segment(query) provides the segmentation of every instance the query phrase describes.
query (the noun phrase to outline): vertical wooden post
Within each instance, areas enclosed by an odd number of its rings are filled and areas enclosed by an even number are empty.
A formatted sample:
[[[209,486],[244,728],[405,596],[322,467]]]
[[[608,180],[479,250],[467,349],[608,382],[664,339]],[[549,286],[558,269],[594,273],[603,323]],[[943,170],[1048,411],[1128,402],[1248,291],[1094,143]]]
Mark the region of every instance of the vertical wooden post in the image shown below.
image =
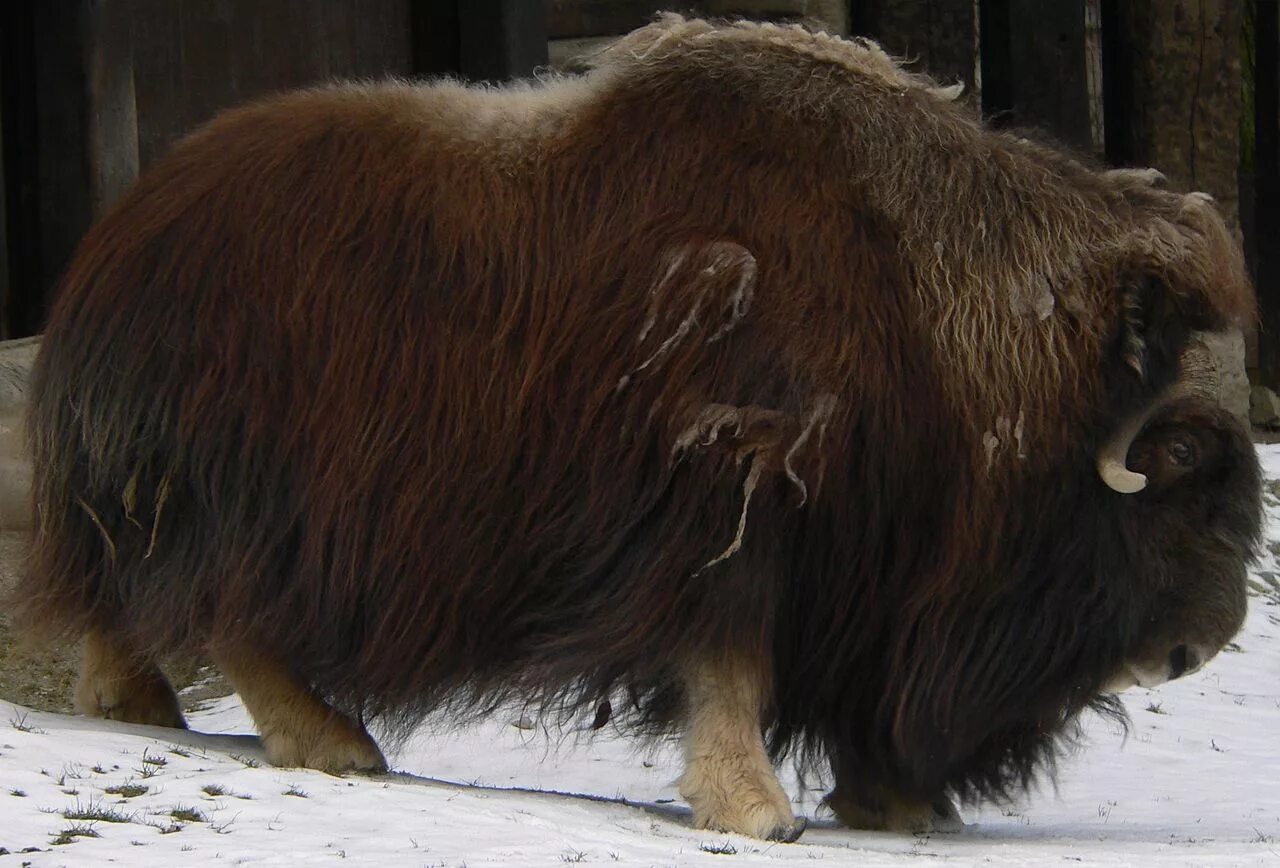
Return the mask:
[[[87,72],[87,143],[92,214],[98,216],[137,178],[139,168],[138,127],[134,85],[133,58],[127,3],[116,0],[90,0],[85,18],[85,65]]]
[[[138,142],[127,0],[51,0],[36,7],[32,23],[35,118],[34,153],[39,248],[36,280],[20,289],[10,302],[11,330],[19,335],[39,331],[56,283],[85,231],[96,217],[135,179],[138,169]]]
[[[547,12],[542,3],[525,0],[467,0],[459,4],[460,22],[461,72],[474,81],[498,81],[531,76],[535,69],[548,63],[548,41]]]
[[[8,287],[3,299],[2,317],[5,338],[25,334],[23,308],[26,296],[39,288],[41,282],[39,266],[39,217],[37,204],[36,121],[34,76],[35,64],[33,8],[27,4],[0,4],[0,101],[3,105],[3,161],[6,226],[7,273]]]
[[[1010,58],[1012,77],[1012,124],[1044,128],[1057,139],[1087,152],[1093,149],[1092,128],[1089,105],[1084,4],[1079,0],[1044,3],[1037,0],[1009,0]]]
[[[981,90],[981,105],[983,113],[996,125],[1008,125],[1013,117],[1015,103],[1010,0],[982,0],[979,11]]]
[[[39,248],[37,285],[23,286],[10,309],[14,329],[20,333],[35,333],[42,328],[45,308],[54,291],[54,287],[80,239],[92,221],[91,185],[87,156],[86,47],[88,0],[52,0],[35,6],[33,37],[34,66],[36,197]]]
[[[1102,59],[1103,81],[1103,102],[1105,137],[1105,159],[1112,165],[1126,165],[1132,161],[1135,150],[1132,120],[1134,109],[1134,75],[1133,48],[1124,20],[1122,6],[1126,0],[1101,0]]]
[[[531,76],[535,69],[548,63],[548,17],[546,4],[532,0],[414,0],[411,11],[414,40],[414,70],[416,74],[431,75],[458,73],[473,81],[498,81]]]
[[[6,176],[9,170],[9,164],[5,157],[4,136],[0,134],[0,339],[9,338],[7,303],[11,295],[9,247],[10,245],[7,214],[9,209]],[[0,98],[0,132],[5,128],[5,104],[7,100]],[[5,67],[0,62],[0,95],[5,94]],[[4,46],[0,46],[1,53]]]
[[[982,0],[980,7],[980,33],[983,112],[998,126],[1014,126],[1041,129],[1057,140],[1087,153],[1095,149],[1094,132],[1090,109],[1087,37],[1084,0],[1042,3],[1031,0]]]
[[[914,65],[945,84],[964,82],[969,93],[976,92],[975,41],[977,25],[974,0],[851,0],[851,31],[874,38],[891,54],[914,61]]]
[[[660,9],[667,8],[676,10],[693,8],[697,5],[695,1],[663,4],[660,0],[545,0],[548,10],[548,30],[553,39],[577,39],[619,35],[644,24]]]
[[[458,0],[410,0],[410,13],[412,44],[411,52],[413,74],[421,76],[436,76],[459,73],[461,69],[460,51],[461,47]]]
[[[1256,240],[1256,284],[1260,307],[1259,370],[1262,382],[1274,388],[1280,387],[1280,0],[1256,0],[1255,23],[1255,172],[1256,194],[1255,226]]]
[[[1241,92],[1240,41],[1243,13],[1243,0],[1124,0],[1119,5],[1119,36],[1107,40],[1118,44],[1132,70],[1127,73],[1132,91],[1123,116],[1111,116],[1107,134],[1127,143],[1131,150],[1124,154],[1118,146],[1107,150],[1119,162],[1155,167],[1165,174],[1175,188],[1201,190],[1213,195],[1229,224],[1238,228],[1239,125]],[[1113,71],[1118,63],[1114,58],[1106,66]]]

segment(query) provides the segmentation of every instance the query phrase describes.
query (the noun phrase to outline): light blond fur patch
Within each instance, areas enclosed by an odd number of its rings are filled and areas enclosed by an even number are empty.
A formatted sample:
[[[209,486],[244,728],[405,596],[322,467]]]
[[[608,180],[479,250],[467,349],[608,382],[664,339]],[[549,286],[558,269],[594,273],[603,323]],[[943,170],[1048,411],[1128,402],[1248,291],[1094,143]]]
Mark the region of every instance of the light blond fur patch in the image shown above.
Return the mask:
[[[761,698],[764,686],[760,677],[752,674],[748,667],[723,662],[695,664],[686,674],[688,717],[684,740],[685,770],[679,784],[682,796],[690,803],[697,827],[743,834],[767,840],[794,840],[805,825],[797,821],[766,752],[761,731]]]
[[[277,766],[310,768],[333,773],[349,771],[386,772],[387,764],[380,750],[362,726],[328,705],[283,665],[254,648],[235,646],[211,648],[214,660],[239,694],[260,732],[269,762]]]

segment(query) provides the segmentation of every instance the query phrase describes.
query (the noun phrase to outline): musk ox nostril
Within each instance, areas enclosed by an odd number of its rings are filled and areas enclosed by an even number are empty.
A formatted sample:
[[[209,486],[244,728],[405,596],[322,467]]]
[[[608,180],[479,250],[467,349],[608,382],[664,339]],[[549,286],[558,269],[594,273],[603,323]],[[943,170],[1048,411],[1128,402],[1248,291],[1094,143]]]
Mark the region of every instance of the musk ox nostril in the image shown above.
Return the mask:
[[[1189,671],[1196,668],[1197,661],[1193,661],[1194,653],[1184,644],[1176,647],[1169,655],[1170,672],[1169,676],[1170,680],[1177,679]]]

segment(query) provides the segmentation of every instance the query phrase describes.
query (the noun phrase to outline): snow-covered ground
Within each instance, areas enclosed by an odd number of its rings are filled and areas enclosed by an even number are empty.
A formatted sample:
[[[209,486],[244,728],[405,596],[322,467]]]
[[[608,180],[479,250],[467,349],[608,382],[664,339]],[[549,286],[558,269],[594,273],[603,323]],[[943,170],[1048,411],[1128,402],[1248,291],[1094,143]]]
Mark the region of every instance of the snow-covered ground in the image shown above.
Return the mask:
[[[1091,719],[1085,749],[1065,763],[1056,794],[1050,785],[1016,808],[967,810],[961,834],[921,836],[853,832],[836,826],[815,807],[821,793],[788,786],[811,825],[797,845],[772,844],[692,829],[674,785],[679,763],[671,745],[650,751],[604,732],[593,739],[512,726],[516,711],[475,728],[454,732],[431,723],[389,758],[397,773],[383,778],[338,777],[266,766],[244,710],[234,696],[214,702],[189,721],[204,735],[33,712],[0,700],[0,846],[1,868],[8,865],[342,864],[440,866],[597,864],[746,866],[769,864],[929,865],[1280,866],[1280,591],[1254,594],[1248,621],[1236,644],[1201,673],[1151,691],[1136,689],[1125,695],[1134,723],[1128,738],[1103,720]],[[1254,578],[1261,590],[1276,580],[1280,565],[1268,550]],[[1268,541],[1280,543],[1280,501],[1268,495]],[[1268,479],[1280,479],[1280,447],[1260,447]]]

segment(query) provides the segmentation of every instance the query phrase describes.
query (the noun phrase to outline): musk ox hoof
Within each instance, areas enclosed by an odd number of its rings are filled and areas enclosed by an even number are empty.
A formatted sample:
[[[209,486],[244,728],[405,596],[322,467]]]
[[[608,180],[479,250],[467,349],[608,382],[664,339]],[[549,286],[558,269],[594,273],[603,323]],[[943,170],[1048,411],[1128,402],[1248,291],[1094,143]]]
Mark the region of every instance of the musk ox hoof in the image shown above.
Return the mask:
[[[185,729],[186,725],[177,696],[162,672],[152,663],[140,661],[116,641],[95,631],[87,636],[80,675],[75,690],[73,704],[78,713],[122,722]]]
[[[333,716],[318,728],[308,731],[301,729],[286,729],[263,733],[262,738],[268,761],[274,766],[309,768],[333,774],[352,772],[373,774],[385,772],[389,769],[383,754],[366,732],[343,718]]]
[[[727,809],[715,815],[706,815],[694,805],[695,825],[700,828],[721,832],[734,833],[772,842],[792,843],[798,840],[807,827],[807,819],[797,818],[787,809],[785,817],[780,817],[772,806],[758,805],[748,809]]]
[[[806,828],[807,821],[795,817],[785,793],[773,778],[751,782],[748,775],[718,775],[712,780],[698,774],[708,769],[689,769],[681,780],[681,792],[693,810],[695,825],[699,828],[744,835],[767,841],[794,842]]]
[[[789,825],[776,827],[766,836],[766,840],[784,843],[792,843],[798,840],[807,827],[807,819],[802,816]]]
[[[964,821],[950,798],[943,796],[933,802],[931,806],[932,812],[930,831],[937,833],[956,833],[964,830]]]
[[[76,690],[75,707],[78,713],[122,722],[182,729],[187,728],[177,697],[168,683],[162,677],[158,679],[131,679],[126,682],[81,678]]]
[[[916,802],[893,797],[875,799],[873,805],[867,800],[847,796],[837,791],[828,796],[826,802],[841,823],[853,829],[915,833],[951,833],[963,831],[964,823],[952,801],[947,796],[941,796],[930,802]]]

